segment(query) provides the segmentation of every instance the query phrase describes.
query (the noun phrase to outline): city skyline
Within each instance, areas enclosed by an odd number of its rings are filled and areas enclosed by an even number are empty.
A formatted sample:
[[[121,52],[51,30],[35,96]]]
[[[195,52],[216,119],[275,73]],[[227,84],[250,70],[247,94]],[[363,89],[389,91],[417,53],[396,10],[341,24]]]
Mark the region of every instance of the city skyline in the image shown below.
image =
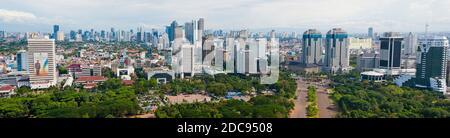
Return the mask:
[[[279,30],[294,30],[299,32],[312,28],[316,28],[323,33],[330,28],[343,28],[350,33],[366,33],[369,27],[373,27],[375,32],[385,32],[389,31],[404,32],[424,32],[426,23],[431,25],[429,32],[437,32],[450,31],[450,17],[446,15],[450,10],[450,1],[440,0],[392,0],[370,1],[348,0],[344,1],[328,0],[313,1],[309,0],[300,1],[286,0],[244,0],[214,1],[196,0],[186,1],[174,0],[158,1],[152,0],[148,1],[138,0],[115,0],[111,1],[101,0],[88,1],[84,0],[69,0],[65,1],[45,0],[41,1],[31,0],[16,1],[10,0],[1,0],[9,5],[0,8],[0,30],[5,30],[9,32],[25,32],[30,31],[51,32],[52,25],[57,24],[61,26],[61,30],[67,33],[69,30],[84,29],[107,30],[112,27],[119,29],[134,29],[141,26],[146,30],[153,28],[161,30],[172,21],[176,20],[181,23],[200,18],[206,18],[205,28],[210,29],[239,30],[239,29],[264,30],[274,29]]]

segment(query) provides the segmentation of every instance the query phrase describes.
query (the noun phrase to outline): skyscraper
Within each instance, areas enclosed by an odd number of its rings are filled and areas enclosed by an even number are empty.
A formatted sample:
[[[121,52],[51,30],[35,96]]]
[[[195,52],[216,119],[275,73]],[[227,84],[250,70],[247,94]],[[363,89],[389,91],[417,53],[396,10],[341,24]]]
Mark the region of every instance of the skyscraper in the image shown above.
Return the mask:
[[[55,44],[54,39],[49,39],[46,38],[42,39],[28,39],[28,63],[30,75],[30,81],[32,90],[33,89],[48,88],[52,86],[56,85],[57,79],[56,67],[55,60]]]
[[[175,21],[173,21],[170,25],[166,27],[166,33],[168,34],[169,40],[170,42],[174,41],[175,37],[175,30],[177,26],[178,28],[178,23]]]
[[[417,63],[416,67],[417,69],[415,83],[417,87],[429,88],[435,91],[442,92],[444,95],[446,92],[446,87],[447,89],[446,83],[447,61],[449,42],[446,37],[432,37],[419,40],[419,47],[417,55]]]
[[[203,39],[203,34],[205,30],[205,23],[204,18],[200,18],[197,23],[198,30],[197,33],[197,41],[198,39],[201,43]]]
[[[16,55],[17,67],[17,71],[29,71],[28,68],[28,64],[27,60],[28,60],[27,56],[27,52],[25,50],[21,50],[19,51],[18,51]]]
[[[184,38],[184,31],[182,26],[178,26],[176,27],[175,27],[173,36],[174,40],[176,39],[180,39]]]
[[[374,36],[373,28],[371,27],[369,27],[368,32],[368,36],[369,38],[373,38]]]
[[[198,29],[197,24],[194,20],[193,22],[189,22],[185,23],[185,35],[187,40],[192,44],[194,44],[196,40],[197,36],[197,30],[198,32],[197,27]]]
[[[301,59],[301,63],[302,63],[305,65],[315,64],[317,65],[321,64],[322,54],[322,49],[323,45],[322,38],[322,34],[318,31],[315,29],[309,29],[308,31],[304,32],[303,37],[303,46],[302,51],[303,51]]]
[[[392,32],[388,32],[383,35],[385,36],[380,37],[380,66],[381,68],[389,70],[400,69],[401,65],[401,56],[402,42],[403,38],[399,35],[399,33]]]
[[[416,54],[417,49],[418,51],[418,44],[417,46],[418,40],[418,38],[416,34],[410,33],[409,33],[404,40],[404,51],[403,55],[408,56],[415,56]]]
[[[59,29],[59,25],[54,25],[53,28],[53,33],[51,38],[56,39],[57,33],[58,32],[60,28]]]
[[[347,32],[346,32],[340,28],[334,28],[327,33],[326,38],[326,44],[325,49],[326,53],[325,55],[324,64],[325,70],[332,73],[341,72],[347,72],[349,68],[349,43],[348,36]]]

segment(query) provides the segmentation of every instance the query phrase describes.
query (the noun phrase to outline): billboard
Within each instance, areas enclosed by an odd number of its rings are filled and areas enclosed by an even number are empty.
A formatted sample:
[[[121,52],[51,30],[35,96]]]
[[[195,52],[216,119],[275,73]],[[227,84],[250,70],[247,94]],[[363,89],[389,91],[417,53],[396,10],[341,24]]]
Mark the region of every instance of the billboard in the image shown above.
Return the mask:
[[[48,62],[48,53],[34,53],[33,58],[34,56],[34,67],[35,75],[38,76],[47,76],[49,71]]]

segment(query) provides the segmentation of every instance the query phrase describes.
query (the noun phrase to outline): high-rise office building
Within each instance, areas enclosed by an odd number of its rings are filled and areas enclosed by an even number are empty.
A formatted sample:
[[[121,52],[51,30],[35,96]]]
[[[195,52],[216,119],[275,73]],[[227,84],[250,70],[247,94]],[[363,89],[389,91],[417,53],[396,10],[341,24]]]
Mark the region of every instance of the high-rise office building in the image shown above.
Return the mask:
[[[174,41],[175,37],[175,31],[176,27],[177,27],[179,26],[177,22],[175,21],[173,21],[170,25],[166,27],[166,33],[168,34],[169,40],[170,42]]]
[[[33,89],[48,88],[52,86],[56,85],[57,79],[55,55],[55,44],[54,39],[49,39],[46,38],[42,39],[28,39],[28,56],[27,54],[30,77],[30,82],[32,90]]]
[[[174,39],[180,39],[184,38],[184,30],[182,26],[177,26],[176,28],[175,26],[174,33]]]
[[[400,69],[401,67],[401,54],[402,44],[403,38],[398,34],[400,33],[391,32],[387,32],[383,36],[379,38],[380,42],[380,68],[390,70]]]
[[[368,37],[370,38],[374,38],[374,32],[372,27],[369,27],[368,30]]]
[[[204,41],[203,40],[203,34],[205,30],[205,23],[204,18],[200,18],[197,22],[198,31],[197,32],[197,40],[200,42]]]
[[[59,41],[64,41],[65,37],[64,36],[64,32],[62,31],[58,31],[56,35],[56,40]]]
[[[183,44],[181,48],[182,48],[181,55],[182,53],[181,64],[181,72],[184,77],[185,75],[185,74],[189,76],[194,76],[194,49],[193,45],[187,44]]]
[[[244,39],[245,38],[238,38],[237,42],[235,44],[234,53],[235,58],[234,59],[236,72],[235,73],[245,74],[246,68],[246,58],[245,54],[246,48],[246,43]]]
[[[260,42],[253,39],[251,39],[247,41],[246,52],[246,73],[251,74],[256,74],[257,72],[257,64],[258,52],[258,48],[259,44],[257,43]]]
[[[447,84],[446,83],[447,61],[449,42],[446,37],[428,37],[430,38],[419,39],[419,47],[417,55],[417,61],[416,69],[417,69],[415,81],[416,87],[429,88],[435,91],[441,92],[446,95]]]
[[[348,36],[347,32],[346,32],[340,28],[334,28],[327,33],[326,38],[325,55],[324,64],[325,70],[332,73],[343,72],[347,72],[349,69],[349,43]]]
[[[308,31],[304,32],[303,37],[303,44],[302,51],[303,51],[301,59],[301,63],[305,65],[315,64],[318,65],[322,63],[322,49],[323,45],[322,34],[318,31],[315,29],[309,29]]]
[[[28,58],[27,58],[28,56],[26,51],[25,50],[21,50],[19,51],[18,51],[16,55],[17,67],[17,71],[26,71],[30,70],[28,68]]]
[[[197,30],[198,32],[197,27],[198,29],[197,24],[197,22],[193,21],[191,22],[189,22],[185,23],[185,35],[187,40],[192,44],[196,43],[198,37],[197,34]]]
[[[56,39],[57,33],[58,32],[60,28],[59,29],[59,25],[54,25],[53,28],[53,33],[51,38]]]
[[[75,31],[71,30],[69,35],[69,37],[70,35],[69,40],[76,40],[76,37],[77,33]]]
[[[405,37],[404,42],[404,50],[403,55],[407,57],[411,56],[415,56],[418,49],[418,44],[417,46],[418,40],[418,38],[416,34],[410,33]]]

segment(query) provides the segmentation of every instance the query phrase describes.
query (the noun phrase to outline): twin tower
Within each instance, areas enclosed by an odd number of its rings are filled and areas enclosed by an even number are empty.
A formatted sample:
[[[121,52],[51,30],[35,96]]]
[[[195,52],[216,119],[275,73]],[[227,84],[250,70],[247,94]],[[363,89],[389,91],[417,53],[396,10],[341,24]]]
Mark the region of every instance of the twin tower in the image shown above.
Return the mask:
[[[303,33],[302,49],[302,53],[300,57],[300,62],[306,67],[314,66],[318,66],[322,67],[322,70],[333,74],[336,73],[347,72],[350,70],[349,61],[349,46],[348,33],[340,28],[334,28],[329,31],[326,35],[325,39],[323,39],[322,33],[315,29],[310,29]]]

